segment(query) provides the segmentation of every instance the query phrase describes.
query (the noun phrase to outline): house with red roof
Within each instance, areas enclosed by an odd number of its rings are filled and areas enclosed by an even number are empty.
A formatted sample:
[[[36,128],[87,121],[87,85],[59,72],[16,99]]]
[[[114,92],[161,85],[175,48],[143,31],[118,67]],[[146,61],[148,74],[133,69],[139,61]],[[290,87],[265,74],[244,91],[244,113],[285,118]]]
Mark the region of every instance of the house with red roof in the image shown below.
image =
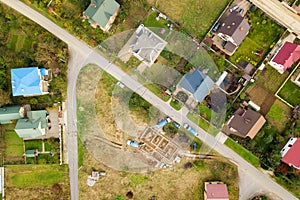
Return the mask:
[[[300,46],[296,44],[288,42],[285,42],[284,45],[281,46],[277,52],[270,61],[269,64],[274,68],[280,73],[282,74],[296,62],[300,59]]]
[[[290,166],[300,170],[300,158],[299,154],[300,150],[300,138],[290,138],[289,140],[280,152],[282,158],[282,162],[283,162],[289,165]]]
[[[227,185],[221,182],[205,182],[204,199],[205,200],[229,200],[228,190],[227,189]]]

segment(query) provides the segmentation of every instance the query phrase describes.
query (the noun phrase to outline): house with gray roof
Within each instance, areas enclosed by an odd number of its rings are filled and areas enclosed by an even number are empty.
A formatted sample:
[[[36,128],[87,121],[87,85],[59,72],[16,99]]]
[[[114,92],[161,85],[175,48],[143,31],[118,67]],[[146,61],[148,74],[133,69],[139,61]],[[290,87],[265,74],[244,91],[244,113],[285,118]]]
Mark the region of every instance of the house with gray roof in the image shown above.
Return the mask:
[[[187,73],[182,79],[179,84],[180,89],[181,88],[188,93],[192,95],[197,102],[202,102],[207,95],[208,95],[214,84],[213,80],[207,75],[197,69],[196,69],[191,73]]]
[[[87,19],[88,19],[92,27],[96,28],[99,26],[102,30],[106,32],[109,30],[113,23],[117,15],[120,10],[120,5],[114,0],[91,0],[91,2],[87,9],[83,12],[83,16]]]
[[[223,47],[225,49],[232,55],[237,48],[242,42],[247,35],[250,29],[250,25],[249,24],[238,12],[235,11],[231,13],[230,14],[221,25],[218,35],[221,38],[225,41]]]
[[[150,67],[155,61],[167,44],[167,42],[161,38],[159,36],[149,29],[142,24],[137,28],[137,29],[129,40],[129,52],[137,58],[148,66]]]

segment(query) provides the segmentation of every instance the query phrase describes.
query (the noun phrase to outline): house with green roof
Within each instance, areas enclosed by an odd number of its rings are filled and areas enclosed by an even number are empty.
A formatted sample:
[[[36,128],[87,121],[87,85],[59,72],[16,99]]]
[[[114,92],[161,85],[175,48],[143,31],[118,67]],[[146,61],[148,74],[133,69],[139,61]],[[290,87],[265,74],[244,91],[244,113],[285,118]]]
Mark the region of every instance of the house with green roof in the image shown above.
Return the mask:
[[[47,112],[44,110],[40,110],[36,111],[28,111],[27,114],[27,118],[23,118],[18,120],[16,125],[15,127],[15,131],[18,135],[19,137],[24,138],[35,138],[46,134],[46,129],[47,125],[46,120],[46,116]]]
[[[11,106],[13,107],[8,107],[0,108],[0,124],[8,124],[12,122],[12,120],[16,120],[20,119],[24,117],[24,108],[20,106]]]
[[[83,12],[83,15],[87,20],[88,18],[89,22],[92,26],[92,27],[96,28],[99,26],[103,31],[107,32],[110,28],[116,17],[120,9],[120,5],[114,0],[91,0],[91,2],[87,9]]]

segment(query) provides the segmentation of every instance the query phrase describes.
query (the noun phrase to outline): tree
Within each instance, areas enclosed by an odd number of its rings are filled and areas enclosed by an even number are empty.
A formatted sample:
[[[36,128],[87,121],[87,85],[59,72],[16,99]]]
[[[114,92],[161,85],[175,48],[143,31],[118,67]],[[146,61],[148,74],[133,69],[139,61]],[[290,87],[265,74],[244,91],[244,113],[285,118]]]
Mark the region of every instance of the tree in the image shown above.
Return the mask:
[[[167,135],[173,135],[177,133],[178,132],[178,128],[177,128],[172,124],[174,123],[170,123],[166,124],[163,128],[164,132],[166,132]]]
[[[1,88],[0,90],[0,106],[7,105],[5,104],[10,104],[11,102],[10,96],[10,92],[2,90]]]

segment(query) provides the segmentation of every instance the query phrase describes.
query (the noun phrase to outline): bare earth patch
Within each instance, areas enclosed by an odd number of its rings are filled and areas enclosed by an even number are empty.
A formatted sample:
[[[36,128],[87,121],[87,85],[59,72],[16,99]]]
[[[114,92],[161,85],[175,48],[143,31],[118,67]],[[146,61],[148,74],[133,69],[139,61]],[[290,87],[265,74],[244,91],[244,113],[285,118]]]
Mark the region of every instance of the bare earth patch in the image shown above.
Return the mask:
[[[270,93],[263,88],[258,85],[255,85],[251,86],[247,89],[246,94],[249,95],[250,100],[254,102],[256,104],[261,107],[261,111],[260,112],[265,116],[269,111],[276,99],[274,95]]]
[[[189,169],[184,169],[184,164],[188,162],[194,162],[190,159],[183,159],[181,163],[176,165],[172,168],[160,169],[156,171],[142,174],[130,173],[125,170],[121,171],[116,171],[109,168],[97,161],[89,154],[85,153],[85,158],[83,167],[79,171],[79,194],[80,199],[115,199],[119,195],[125,197],[127,192],[132,191],[133,193],[134,199],[148,199],[152,196],[155,196],[159,199],[167,200],[182,199],[203,199],[204,182],[212,180],[220,180],[226,183],[228,187],[230,199],[238,199],[238,175],[236,167],[224,159],[220,158],[209,160],[200,160],[199,170],[197,170],[193,167]],[[104,177],[101,177],[96,184],[92,187],[87,186],[86,181],[92,170],[104,170],[108,174]]]

